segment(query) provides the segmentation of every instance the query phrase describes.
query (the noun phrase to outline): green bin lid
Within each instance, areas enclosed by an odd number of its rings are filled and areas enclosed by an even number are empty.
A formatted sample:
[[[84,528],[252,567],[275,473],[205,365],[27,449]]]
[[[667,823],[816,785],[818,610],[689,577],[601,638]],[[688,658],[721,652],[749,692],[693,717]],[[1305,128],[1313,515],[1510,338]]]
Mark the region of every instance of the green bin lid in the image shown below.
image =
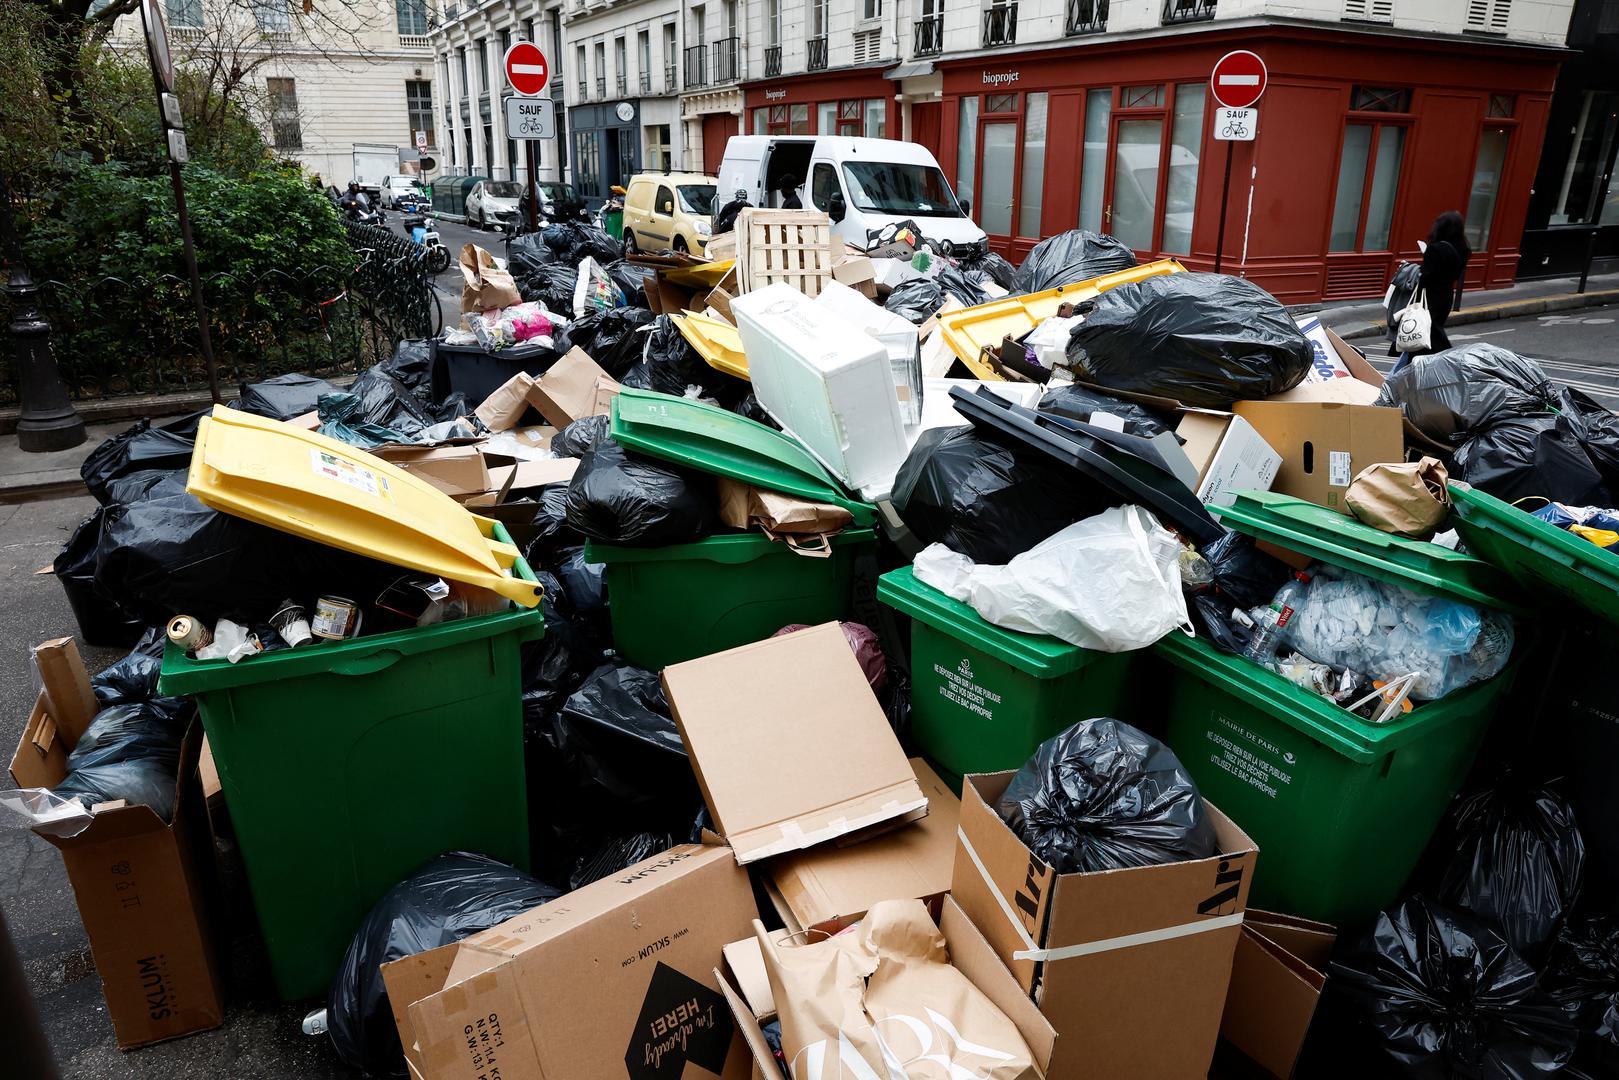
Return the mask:
[[[856,525],[869,526],[876,521],[876,507],[848,496],[819,462],[789,436],[739,415],[702,402],[649,391],[626,388],[614,399],[611,416],[611,434],[621,445],[658,458],[761,487],[849,509]]]
[[[1571,602],[1608,623],[1619,624],[1619,555],[1464,483],[1452,481],[1449,485],[1455,510],[1455,525],[1469,550],[1510,574],[1528,594],[1555,603],[1546,590]]]
[[[1492,609],[1521,611],[1511,579],[1486,561],[1432,543],[1386,533],[1326,507],[1276,492],[1251,491],[1238,493],[1232,506],[1208,508],[1234,529],[1334,565],[1372,577],[1383,582]]]
[[[1079,670],[1106,654],[1096,653],[1050,636],[1030,634],[998,627],[982,619],[972,608],[917,580],[910,565],[881,576],[878,580],[878,600],[898,611],[1036,678],[1053,678]]]

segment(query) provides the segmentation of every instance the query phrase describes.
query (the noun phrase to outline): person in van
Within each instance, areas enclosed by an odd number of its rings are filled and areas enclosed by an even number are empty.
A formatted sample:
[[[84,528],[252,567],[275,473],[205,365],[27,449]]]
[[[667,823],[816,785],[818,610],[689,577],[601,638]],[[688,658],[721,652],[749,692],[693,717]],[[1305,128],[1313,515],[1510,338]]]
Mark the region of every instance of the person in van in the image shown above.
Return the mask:
[[[782,175],[778,182],[777,191],[781,199],[781,209],[797,210],[802,209],[802,203],[797,193],[801,182],[792,173]]]
[[[1420,283],[1431,321],[1431,347],[1427,352],[1436,352],[1452,348],[1445,327],[1472,252],[1465,234],[1465,223],[1461,212],[1452,210],[1440,214],[1433,223],[1424,245]],[[1398,372],[1410,363],[1411,357],[1418,354],[1402,353],[1390,373]]]

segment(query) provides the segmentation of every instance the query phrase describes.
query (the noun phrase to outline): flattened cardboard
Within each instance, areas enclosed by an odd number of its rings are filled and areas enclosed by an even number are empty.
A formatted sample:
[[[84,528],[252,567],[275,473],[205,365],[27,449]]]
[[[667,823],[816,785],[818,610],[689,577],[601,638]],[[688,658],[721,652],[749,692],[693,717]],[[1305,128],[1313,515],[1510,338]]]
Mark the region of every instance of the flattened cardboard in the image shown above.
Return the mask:
[[[1221,854],[1207,859],[1101,873],[1059,874],[1033,854],[992,808],[1014,773],[966,776],[951,894],[978,927],[1025,991],[1038,987],[1037,1005],[1058,1034],[1049,1073],[1061,1077],[1094,1076],[1123,1080],[1205,1076],[1212,1058],[1258,849],[1242,831],[1206,799]]]
[[[1269,1074],[1282,1080],[1292,1076],[1322,991],[1336,934],[1332,926],[1256,910],[1249,911],[1236,950],[1221,1028],[1221,1037]]]
[[[578,418],[605,413],[598,392],[599,384],[610,387],[614,394],[619,386],[582,348],[574,347],[533,383],[527,398],[549,423],[559,430]]]
[[[440,984],[404,1006],[392,1001],[412,1072],[436,1080],[617,1077],[746,1080],[753,1066],[714,975],[724,945],[745,935],[756,915],[748,879],[724,847],[683,844],[458,943],[382,966],[385,985],[411,992]]]
[[[712,816],[741,864],[805,848],[926,810],[929,804],[837,623],[827,623],[790,635],[770,639],[668,667],[662,674],[663,687]]]
[[[1373,464],[1404,461],[1405,443],[1402,414],[1395,408],[1330,402],[1282,402],[1266,400],[1237,402],[1233,407],[1237,415],[1250,423],[1261,438],[1281,455],[1281,464],[1270,490],[1301,498],[1350,516],[1345,497],[1353,476]]]
[[[481,450],[475,445],[455,445],[428,447],[390,445],[376,448],[374,452],[377,456],[421,478],[452,497],[459,497],[485,492],[491,488],[491,477]]]
[[[210,898],[214,890],[212,849],[198,767],[203,737],[200,723],[193,722],[183,739],[177,777],[177,796],[169,824],[150,808],[119,803],[96,806],[89,826],[73,837],[40,836],[60,850],[91,947],[118,1046],[126,1050],[220,1026],[223,1021],[223,975],[215,949]],[[35,703],[11,763],[11,775],[19,787],[55,787],[67,774],[66,760],[77,739],[40,739],[45,726],[61,731],[42,692]]]
[[[1185,440],[1182,449],[1197,472],[1198,478],[1194,490],[1203,504],[1230,505],[1239,491],[1271,489],[1283,461],[1282,457],[1242,416],[1207,410],[1189,410],[1182,415],[1175,434]]]
[[[475,408],[475,415],[493,432],[505,431],[514,427],[520,422],[529,405],[528,395],[535,381],[527,372],[518,372],[491,393]]]
[[[580,460],[576,458],[557,458],[518,462],[509,466],[501,466],[489,471],[489,489],[498,491],[503,489],[518,490],[530,489],[570,481],[580,465]]]
[[[847,847],[820,846],[774,859],[764,865],[764,872],[786,911],[783,922],[792,930],[854,920],[865,913],[874,904],[885,899],[927,899],[949,890],[954,861],[955,837],[960,809],[959,799],[921,758],[912,758],[910,764],[930,810],[920,822],[896,828],[870,840]]]

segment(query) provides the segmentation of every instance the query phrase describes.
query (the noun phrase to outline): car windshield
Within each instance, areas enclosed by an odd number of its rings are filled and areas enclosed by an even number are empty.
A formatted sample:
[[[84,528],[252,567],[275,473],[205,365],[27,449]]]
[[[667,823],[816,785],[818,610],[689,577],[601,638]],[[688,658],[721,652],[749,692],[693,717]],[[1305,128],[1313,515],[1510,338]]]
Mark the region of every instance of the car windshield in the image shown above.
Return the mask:
[[[853,205],[864,211],[898,215],[918,215],[940,217],[962,217],[962,213],[941,171],[935,166],[881,162],[862,161],[845,163],[843,170]]]
[[[553,201],[571,201],[574,195],[570,185],[558,183],[539,183],[538,187],[544,197]]]
[[[518,199],[521,194],[521,188],[519,184],[513,181],[492,181],[485,184],[487,194],[493,198],[502,199]]]
[[[699,215],[709,215],[713,213],[717,187],[710,185],[678,185],[676,189],[682,209],[689,213]]]

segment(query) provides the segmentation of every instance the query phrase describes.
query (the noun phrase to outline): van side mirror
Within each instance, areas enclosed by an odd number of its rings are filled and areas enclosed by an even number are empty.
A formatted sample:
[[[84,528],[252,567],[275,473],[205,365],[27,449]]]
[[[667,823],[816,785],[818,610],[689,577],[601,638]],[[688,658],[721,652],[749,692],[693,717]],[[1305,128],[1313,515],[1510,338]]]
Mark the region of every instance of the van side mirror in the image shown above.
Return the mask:
[[[830,219],[834,222],[840,222],[845,218],[847,211],[845,199],[841,192],[833,192],[829,198],[829,207],[828,211]]]
[[[971,210],[971,198],[963,198],[958,200],[962,213],[967,216],[970,216]]]

